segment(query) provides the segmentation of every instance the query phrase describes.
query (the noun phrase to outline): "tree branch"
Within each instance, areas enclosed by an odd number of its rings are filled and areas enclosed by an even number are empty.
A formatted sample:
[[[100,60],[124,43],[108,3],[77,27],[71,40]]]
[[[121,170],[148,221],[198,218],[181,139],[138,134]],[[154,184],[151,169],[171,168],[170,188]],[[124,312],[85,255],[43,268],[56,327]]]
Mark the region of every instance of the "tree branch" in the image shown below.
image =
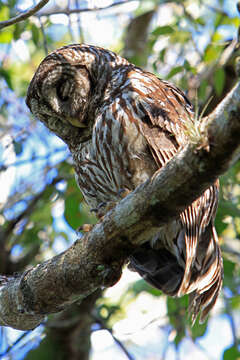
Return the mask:
[[[41,0],[38,4],[29,10],[25,12],[18,15],[17,16],[5,21],[1,21],[0,24],[0,30],[6,27],[17,23],[27,19],[28,18],[35,14],[49,2],[49,0]]]
[[[63,14],[70,16],[69,15],[76,13],[78,14],[84,12],[96,11],[105,10],[115,6],[127,3],[136,0],[129,0],[125,1],[119,1],[112,4],[108,6],[103,7],[85,8],[81,8],[69,9],[68,7],[65,9],[61,9],[55,8],[51,10],[45,11],[42,12],[38,14],[38,17],[54,15]],[[34,15],[41,9],[50,1],[48,0],[40,0],[40,2],[35,6],[27,11],[20,14],[8,20],[2,21],[0,23],[0,30],[4,28],[17,23],[25,20]]]
[[[45,315],[59,311],[75,301],[85,297],[100,287],[108,287],[113,285],[120,279],[122,266],[135,247],[146,241],[159,231],[159,227],[174,219],[235,162],[240,155],[240,84],[239,82],[208,118],[203,119],[198,137],[191,136],[190,143],[150,179],[143,184],[116,205],[92,230],[74,243],[69,249],[53,258],[30,269],[20,277],[11,280],[0,287],[0,324],[20,329],[31,329],[41,323]]]
[[[71,9],[68,7],[64,9],[60,9],[57,7],[53,9],[51,9],[47,11],[41,11],[43,12],[39,13],[39,16],[46,16],[55,15],[64,14],[68,16],[72,14],[77,14],[85,12],[99,11],[108,9],[113,7],[131,2],[136,0],[127,0],[125,1],[120,1],[116,2],[104,7],[96,7],[88,8],[90,7],[84,8],[77,8]]]

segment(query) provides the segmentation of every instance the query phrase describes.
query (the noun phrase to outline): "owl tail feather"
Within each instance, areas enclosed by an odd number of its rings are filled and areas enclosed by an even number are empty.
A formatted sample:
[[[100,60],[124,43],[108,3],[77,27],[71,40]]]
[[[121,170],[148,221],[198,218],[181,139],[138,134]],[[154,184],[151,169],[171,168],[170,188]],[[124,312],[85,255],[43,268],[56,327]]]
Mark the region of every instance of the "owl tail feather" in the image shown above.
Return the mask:
[[[199,258],[203,260],[200,262],[200,268],[195,275],[193,271],[187,292],[190,294],[189,299],[189,310],[192,315],[192,323],[194,324],[195,321],[199,312],[201,312],[199,323],[203,323],[208,315],[209,312],[215,304],[222,286],[223,272],[223,267],[220,247],[219,247],[217,234],[214,226],[210,223],[202,237],[209,239],[208,248],[202,248],[200,243],[197,252],[196,263]],[[196,264],[193,268],[197,268]]]
[[[145,244],[130,256],[130,268],[136,271],[151,285],[161,290],[166,294],[172,296],[181,296],[189,293],[189,310],[192,315],[193,325],[200,311],[201,312],[200,323],[204,321],[215,303],[221,288],[223,274],[221,254],[215,229],[211,221],[198,241],[198,245],[195,249],[195,256],[190,252],[188,257],[187,245],[186,248],[186,257],[185,268],[182,261],[180,263],[176,256],[166,248],[155,249],[151,248],[149,244]],[[186,235],[185,241],[189,240]]]

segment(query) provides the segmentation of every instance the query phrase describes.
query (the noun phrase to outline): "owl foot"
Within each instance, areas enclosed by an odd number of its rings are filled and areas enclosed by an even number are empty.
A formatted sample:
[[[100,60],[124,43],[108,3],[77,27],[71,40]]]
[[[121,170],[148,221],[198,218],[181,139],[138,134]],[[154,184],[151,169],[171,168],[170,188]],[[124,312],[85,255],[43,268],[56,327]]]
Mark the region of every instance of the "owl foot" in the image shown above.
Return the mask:
[[[116,206],[117,202],[113,201],[108,201],[110,202],[103,202],[98,205],[97,208],[94,208],[90,210],[90,211],[95,213],[98,218],[99,219],[103,218],[105,214]]]
[[[117,194],[121,199],[125,198],[131,191],[130,190],[126,188],[123,188],[119,190]]]
[[[84,224],[77,229],[77,233],[81,231],[86,232],[90,232],[94,226],[93,224]]]
[[[100,219],[109,211],[115,207],[118,202],[119,201],[110,201],[108,202],[102,202],[96,207],[98,208],[92,208],[90,211],[95,213],[98,218]],[[126,197],[130,192],[130,190],[126,188],[121,188],[117,193],[118,198],[119,196],[119,200],[120,200]]]

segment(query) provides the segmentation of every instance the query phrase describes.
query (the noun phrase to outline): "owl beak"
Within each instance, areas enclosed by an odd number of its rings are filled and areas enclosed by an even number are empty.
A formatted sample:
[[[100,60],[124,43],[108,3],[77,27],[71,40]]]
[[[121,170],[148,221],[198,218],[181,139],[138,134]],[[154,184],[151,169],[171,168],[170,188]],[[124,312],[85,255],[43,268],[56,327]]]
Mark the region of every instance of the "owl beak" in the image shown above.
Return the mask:
[[[71,117],[68,117],[66,118],[68,122],[72,125],[76,127],[82,128],[86,128],[88,126],[84,124],[80,122],[79,123],[79,119]]]

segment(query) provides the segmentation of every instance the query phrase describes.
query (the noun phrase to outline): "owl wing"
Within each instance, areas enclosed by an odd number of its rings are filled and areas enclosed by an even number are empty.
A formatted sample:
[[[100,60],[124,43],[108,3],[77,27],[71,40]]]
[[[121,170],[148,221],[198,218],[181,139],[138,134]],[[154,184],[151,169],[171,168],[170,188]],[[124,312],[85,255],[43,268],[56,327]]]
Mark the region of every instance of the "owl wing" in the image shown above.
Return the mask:
[[[148,281],[153,285],[168,294],[180,296],[190,292],[190,306],[193,322],[201,309],[201,321],[203,321],[215,303],[222,285],[222,265],[221,254],[214,225],[214,220],[218,202],[218,181],[208,189],[180,215],[180,219],[171,226],[175,226],[175,232],[167,226],[166,230],[175,236],[164,235],[168,243],[165,249],[157,250],[144,248],[144,256],[142,249],[131,258],[131,265]],[[139,127],[147,142],[152,155],[160,169],[187,143],[187,130],[189,125],[193,124],[194,116],[191,104],[181,90],[166,82],[153,78],[155,86],[148,96],[139,101],[142,117]],[[162,238],[156,240],[161,244]],[[157,243],[157,247],[162,246]]]

